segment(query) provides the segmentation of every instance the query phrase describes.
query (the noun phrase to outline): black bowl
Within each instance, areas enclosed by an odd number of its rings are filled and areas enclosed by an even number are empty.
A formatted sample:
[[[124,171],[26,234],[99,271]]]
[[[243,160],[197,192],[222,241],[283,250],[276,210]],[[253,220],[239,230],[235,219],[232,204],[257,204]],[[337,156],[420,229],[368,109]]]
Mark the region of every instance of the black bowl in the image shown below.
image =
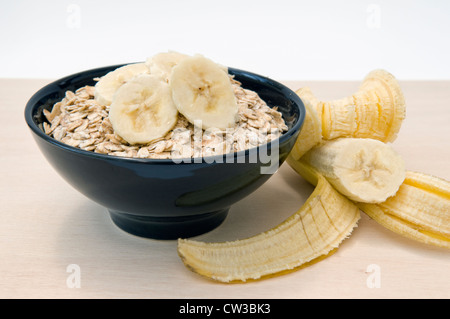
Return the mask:
[[[247,196],[267,181],[284,161],[292,148],[304,121],[305,109],[301,100],[294,92],[285,86],[271,79],[239,69],[229,68],[229,73],[234,75],[236,80],[241,82],[243,87],[255,91],[270,106],[278,106],[289,128],[280,138],[266,145],[239,152],[219,156],[175,161],[171,160],[124,158],[82,150],[65,144],[46,135],[41,128],[44,121],[43,109],[51,110],[52,105],[64,97],[66,90],[74,91],[84,85],[95,85],[94,78],[100,77],[122,65],[115,65],[85,71],[65,77],[45,86],[33,95],[28,102],[25,109],[25,119],[40,150],[51,165],[69,184],[93,201],[107,208],[114,223],[120,228],[133,235],[159,239],[173,239],[198,235],[211,230],[220,225],[225,218],[231,205]]]

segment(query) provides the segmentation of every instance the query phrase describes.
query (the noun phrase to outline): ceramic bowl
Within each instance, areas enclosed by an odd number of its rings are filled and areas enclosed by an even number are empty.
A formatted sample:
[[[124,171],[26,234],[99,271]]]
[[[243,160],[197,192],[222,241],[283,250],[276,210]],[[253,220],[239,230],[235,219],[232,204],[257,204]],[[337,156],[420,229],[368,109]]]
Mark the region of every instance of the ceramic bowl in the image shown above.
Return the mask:
[[[72,186],[91,200],[105,207],[115,225],[125,231],[134,235],[157,239],[171,239],[191,237],[210,231],[222,223],[232,205],[256,190],[273,175],[286,158],[292,148],[301,129],[305,115],[305,108],[299,97],[286,86],[266,77],[242,70],[229,67],[229,73],[234,75],[236,80],[241,82],[243,87],[255,91],[270,106],[277,106],[289,128],[281,137],[265,145],[243,151],[212,157],[178,160],[125,158],[87,151],[67,145],[45,134],[42,129],[42,123],[46,120],[43,114],[43,109],[51,110],[52,105],[64,97],[66,90],[75,91],[84,85],[95,85],[94,78],[102,76],[122,65],[115,65],[94,69],[70,75],[47,85],[35,93],[28,102],[25,109],[25,119],[40,150],[52,167]]]

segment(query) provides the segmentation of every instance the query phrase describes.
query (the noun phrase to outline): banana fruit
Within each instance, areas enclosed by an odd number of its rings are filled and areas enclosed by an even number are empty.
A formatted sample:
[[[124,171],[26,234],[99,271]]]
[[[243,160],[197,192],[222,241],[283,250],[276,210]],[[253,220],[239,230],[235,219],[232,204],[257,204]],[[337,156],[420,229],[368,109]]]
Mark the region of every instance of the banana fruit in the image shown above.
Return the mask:
[[[185,58],[189,56],[175,51],[169,51],[167,52],[162,52],[148,58],[145,63],[150,71],[150,74],[155,75],[161,77],[164,81],[168,83],[172,70],[172,68]]]
[[[379,203],[384,201],[395,194],[405,178],[405,164],[403,158],[393,150],[393,148],[389,145],[374,139],[364,138],[339,138],[327,142],[308,151],[300,160],[305,162],[311,166],[324,176],[340,193],[346,196],[353,201],[371,203]]]
[[[199,55],[195,55],[181,60],[172,70],[169,82],[170,87],[172,91],[172,97],[179,112],[185,116],[190,122],[204,129],[215,128],[224,130],[227,128],[235,126],[238,114],[238,104],[228,74],[217,64],[209,59]]]
[[[176,125],[178,112],[171,97],[171,92],[167,83],[161,81],[158,77],[146,74],[142,74],[133,78],[121,86],[119,88],[115,94],[109,112],[109,118],[115,132],[129,143],[132,144],[147,143],[158,138],[162,137]]]
[[[136,63],[132,64],[129,64],[118,68],[110,72],[105,75],[96,83],[94,91],[94,97],[97,102],[102,105],[109,106],[112,102],[115,92],[125,83],[133,78],[138,75],[143,74],[149,73],[149,69],[145,63]]]
[[[337,192],[325,178],[310,169],[311,176],[316,181],[316,187],[308,199],[296,213],[274,228],[250,238],[227,242],[215,243],[209,243],[187,239],[178,239],[178,253],[187,268],[207,278],[226,283],[235,282],[244,282],[281,274],[307,266],[324,258],[333,253],[343,240],[349,236],[360,218],[359,209],[349,200]]]

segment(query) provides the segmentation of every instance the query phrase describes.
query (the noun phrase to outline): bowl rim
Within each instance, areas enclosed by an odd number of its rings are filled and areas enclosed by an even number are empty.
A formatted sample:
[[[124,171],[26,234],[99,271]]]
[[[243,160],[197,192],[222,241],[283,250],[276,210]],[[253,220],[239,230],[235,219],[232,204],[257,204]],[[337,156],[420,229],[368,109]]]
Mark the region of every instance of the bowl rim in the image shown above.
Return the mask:
[[[89,151],[66,144],[48,135],[34,122],[32,111],[38,102],[38,98],[42,92],[53,86],[60,86],[60,83],[83,75],[88,72],[100,72],[102,69],[107,70],[129,64],[138,62],[133,62],[129,63],[119,64],[89,69],[68,75],[59,79],[53,81],[43,86],[30,97],[26,104],[24,113],[26,123],[33,133],[44,141],[64,150],[84,156],[107,160],[112,160],[122,162],[130,162],[160,164],[177,164],[208,163],[226,163],[232,153],[227,153],[202,157],[187,157],[172,159],[137,158],[116,156]],[[243,157],[248,157],[251,152],[257,152],[261,147],[266,146],[269,151],[276,140],[279,146],[293,135],[300,132],[304,122],[306,114],[306,110],[303,101],[295,92],[285,85],[268,77],[248,71],[231,67],[227,67],[232,73],[236,72],[268,82],[289,93],[289,99],[294,100],[296,107],[297,105],[299,115],[296,123],[278,138],[267,143],[233,153],[233,163],[238,163],[235,159]],[[222,159],[218,162],[214,159]]]

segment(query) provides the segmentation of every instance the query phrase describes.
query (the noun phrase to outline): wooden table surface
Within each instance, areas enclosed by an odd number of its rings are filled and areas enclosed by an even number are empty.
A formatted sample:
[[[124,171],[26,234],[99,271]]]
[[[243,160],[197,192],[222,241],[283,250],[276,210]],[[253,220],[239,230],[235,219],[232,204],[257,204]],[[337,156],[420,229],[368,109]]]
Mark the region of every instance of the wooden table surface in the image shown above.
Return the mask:
[[[314,265],[286,275],[244,284],[221,284],[204,279],[185,268],[177,254],[175,241],[164,241],[140,238],[119,230],[111,221],[106,209],[91,201],[72,188],[52,169],[38,149],[24,120],[24,107],[31,95],[51,80],[0,79],[0,112],[3,123],[0,127],[1,158],[0,173],[1,220],[0,225],[0,298],[450,298],[450,251],[429,246],[406,239],[384,228],[363,214],[358,226],[349,238],[345,240],[335,254]],[[407,102],[407,117],[393,146],[404,158],[408,169],[435,175],[450,180],[450,82],[413,82],[401,82]],[[234,205],[224,223],[213,231],[198,237],[199,240],[212,241],[231,240],[250,236],[269,229],[281,222],[300,208],[313,189],[285,163],[272,178],[253,194]],[[357,89],[359,82],[299,82],[284,82],[293,89],[309,85],[320,99],[340,98],[351,94]]]

